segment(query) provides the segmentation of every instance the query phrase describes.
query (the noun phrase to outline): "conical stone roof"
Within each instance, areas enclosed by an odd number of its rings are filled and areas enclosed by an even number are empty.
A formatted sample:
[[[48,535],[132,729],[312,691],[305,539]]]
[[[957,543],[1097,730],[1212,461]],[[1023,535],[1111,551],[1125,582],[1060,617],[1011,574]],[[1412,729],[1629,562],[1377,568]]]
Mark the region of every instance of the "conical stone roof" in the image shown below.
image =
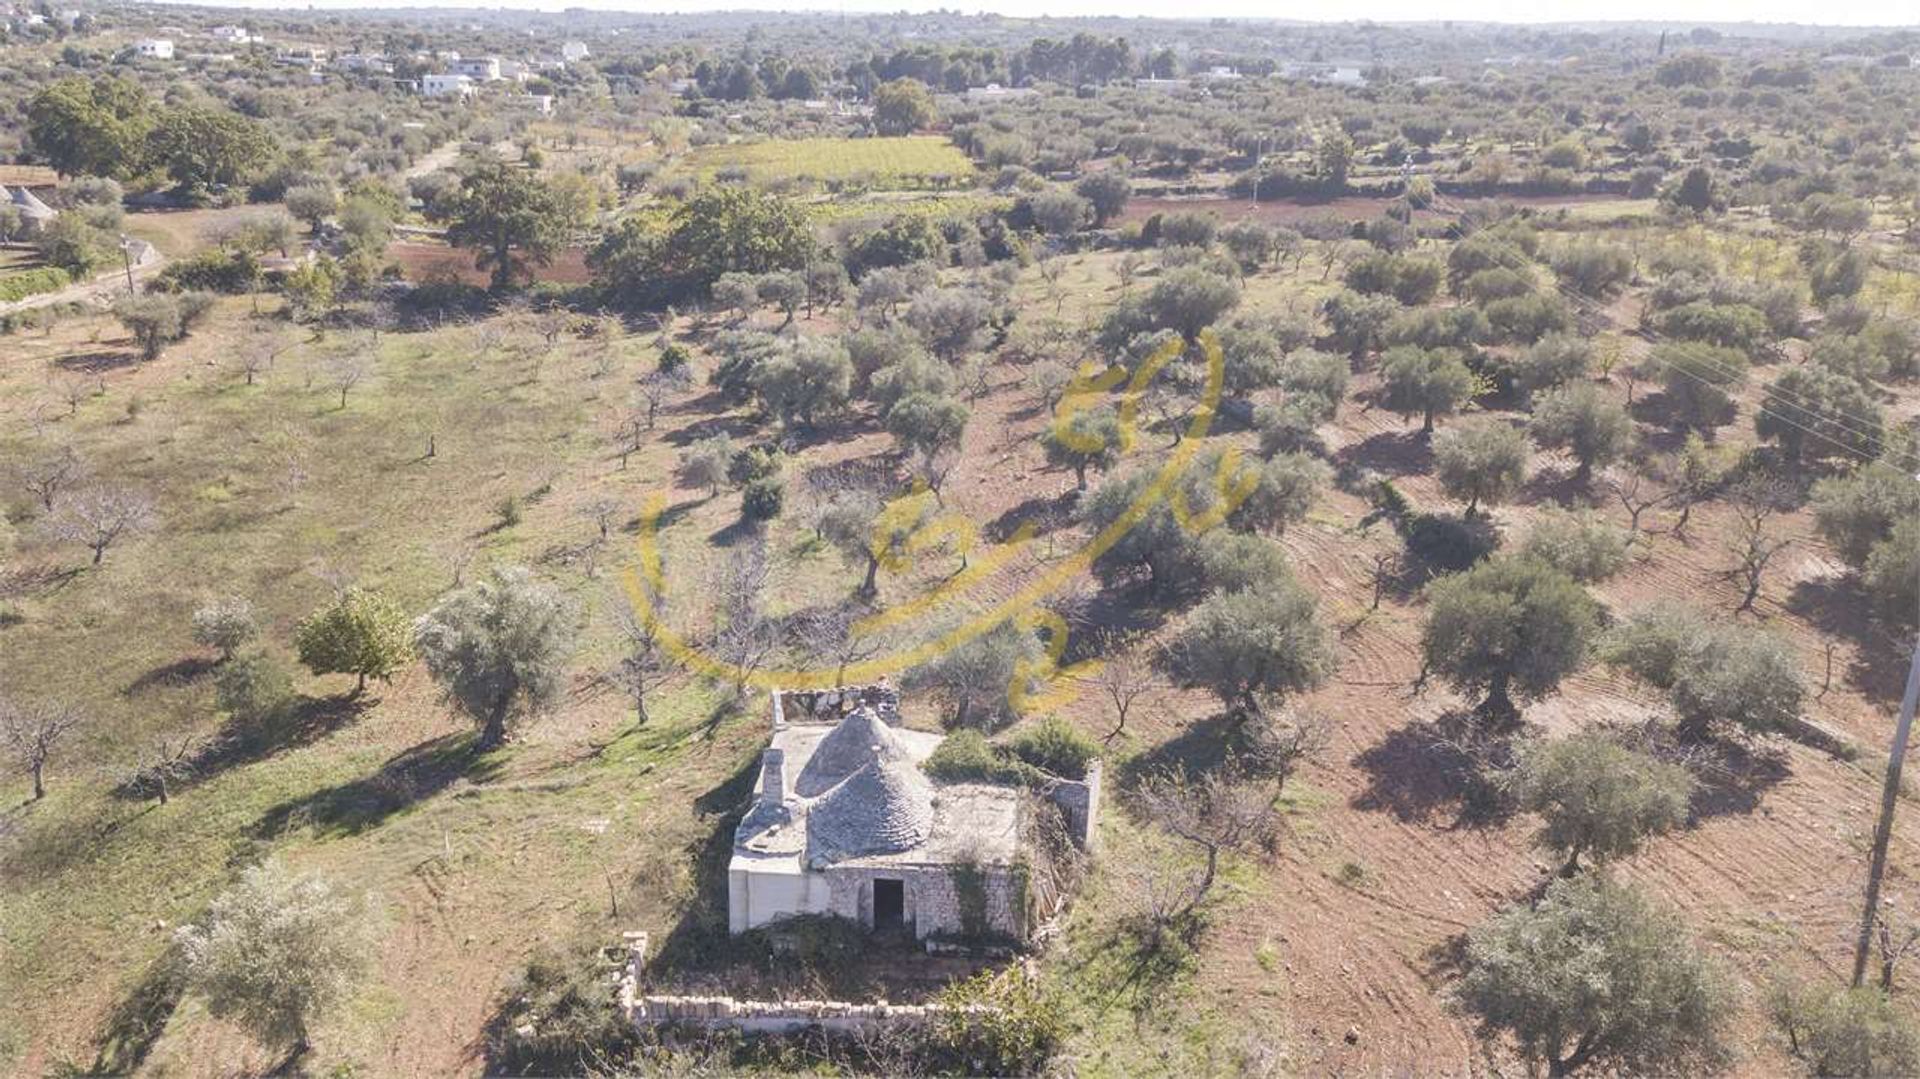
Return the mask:
[[[912,757],[906,744],[871,708],[861,707],[844,718],[819,743],[794,783],[794,792],[802,798],[818,797],[841,783],[874,760],[911,763]]]
[[[932,785],[914,764],[900,761],[872,760],[812,805],[808,817],[808,858],[815,862],[831,862],[847,858],[908,850],[925,842],[930,835],[934,816]]]

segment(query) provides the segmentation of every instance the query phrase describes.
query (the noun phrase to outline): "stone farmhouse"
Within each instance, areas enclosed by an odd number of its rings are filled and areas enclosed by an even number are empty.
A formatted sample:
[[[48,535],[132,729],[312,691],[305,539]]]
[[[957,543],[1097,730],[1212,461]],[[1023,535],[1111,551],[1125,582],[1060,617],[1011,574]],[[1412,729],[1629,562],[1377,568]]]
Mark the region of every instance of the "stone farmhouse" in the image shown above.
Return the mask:
[[[883,684],[812,692],[776,691],[772,696],[772,741],[763,754],[754,803],[737,829],[729,871],[729,927],[736,934],[800,915],[839,915],[882,933],[905,935],[932,947],[1018,946],[1065,903],[1060,843],[1083,852],[1094,834],[1101,778],[1098,760],[1083,780],[1052,779],[1034,788],[934,781],[920,767],[943,737],[902,727],[897,693]]]

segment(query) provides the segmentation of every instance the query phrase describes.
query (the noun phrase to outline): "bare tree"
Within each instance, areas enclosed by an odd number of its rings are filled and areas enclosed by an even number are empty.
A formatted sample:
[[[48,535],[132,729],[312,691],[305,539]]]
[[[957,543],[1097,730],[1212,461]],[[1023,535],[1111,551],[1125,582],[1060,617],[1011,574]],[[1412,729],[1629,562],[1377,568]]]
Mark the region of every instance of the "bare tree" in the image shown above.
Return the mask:
[[[370,373],[372,364],[371,357],[357,349],[351,349],[334,354],[329,360],[327,366],[330,384],[340,393],[340,409],[346,409],[349,392]]]
[[[199,759],[214,746],[211,741],[189,735],[156,737],[143,748],[136,759],[134,770],[127,783],[140,792],[151,792],[162,807],[169,803],[173,784],[192,777]]]
[[[1277,797],[1301,765],[1321,754],[1331,743],[1333,726],[1325,716],[1316,712],[1286,712],[1246,717],[1240,734],[1245,748],[1231,763],[1246,777],[1272,783],[1271,797]]]
[[[1378,611],[1386,590],[1403,569],[1403,562],[1400,553],[1388,551],[1375,553],[1372,559],[1371,578],[1372,597],[1369,611]]]
[[[43,511],[51,512],[60,493],[81,479],[85,472],[82,461],[71,447],[63,447],[52,454],[19,468],[20,484],[41,504]]]
[[[62,400],[68,405],[68,416],[76,415],[80,404],[97,392],[99,384],[97,379],[81,375],[66,375],[56,381],[56,389]]]
[[[639,725],[648,724],[647,695],[669,684],[684,671],[662,644],[658,619],[660,612],[657,606],[653,618],[643,617],[634,610],[624,593],[616,591],[611,598],[613,619],[620,632],[624,647],[621,659],[607,672],[607,677],[633,699]]]
[[[1667,492],[1656,492],[1650,480],[1638,473],[1630,473],[1623,478],[1616,476],[1609,480],[1608,487],[1629,515],[1629,543],[1637,541],[1643,532],[1640,522],[1644,513],[1666,502],[1670,496]]]
[[[82,543],[92,550],[92,565],[101,565],[107,550],[124,536],[145,532],[156,526],[157,516],[153,497],[145,491],[135,488],[98,485],[76,491],[62,502],[59,512],[50,521],[55,538]]]
[[[1776,483],[1761,481],[1743,484],[1733,499],[1738,522],[1738,533],[1728,550],[1736,557],[1736,564],[1725,572],[1725,576],[1742,584],[1745,593],[1735,613],[1751,611],[1758,597],[1766,568],[1776,554],[1790,545],[1792,540],[1771,535],[1770,522],[1785,506],[1785,492]]]
[[[604,542],[609,538],[613,523],[617,520],[623,505],[619,500],[611,497],[602,497],[593,500],[581,508],[581,513],[597,525],[599,539]]]
[[[936,503],[944,507],[942,489],[952,472],[959,463],[960,455],[956,448],[946,447],[931,450],[915,449],[910,466],[911,475],[924,483],[929,491],[934,495]]]
[[[620,460],[620,470],[626,470],[631,456],[636,453],[644,446],[650,425],[643,409],[630,408],[617,417],[613,435],[614,449]]]
[[[1217,879],[1220,855],[1271,847],[1277,838],[1280,816],[1274,807],[1271,787],[1243,780],[1224,769],[1197,776],[1187,772],[1168,770],[1150,776],[1141,782],[1133,798],[1140,819],[1152,821],[1177,838],[1198,848],[1204,859],[1203,868],[1189,878],[1181,902],[1173,912],[1176,921],[1192,914],[1203,902]]]
[[[546,351],[551,351],[557,347],[557,340],[571,325],[572,319],[568,312],[557,306],[536,313],[529,322],[532,330],[540,336]]]
[[[67,704],[44,701],[22,704],[0,699],[0,746],[14,761],[17,767],[31,777],[34,801],[45,796],[44,773],[59,744],[70,731],[80,723],[82,717],[78,710]]]
[[[723,568],[716,589],[719,620],[715,640],[716,650],[723,661],[735,668],[734,689],[736,697],[744,696],[748,679],[774,651],[778,644],[778,632],[762,610],[762,595],[772,570],[764,537],[755,534],[739,543]]]
[[[644,406],[645,428],[650,431],[654,428],[658,412],[665,405],[690,389],[692,385],[691,374],[684,366],[666,370],[656,370],[638,379],[638,399]]]
[[[253,385],[261,372],[272,369],[279,356],[294,346],[294,342],[286,336],[278,325],[264,320],[252,322],[251,331],[241,346],[237,364],[244,373],[246,385]]]
[[[1091,681],[1110,709],[1114,718],[1114,727],[1103,739],[1108,743],[1124,732],[1130,712],[1138,700],[1157,684],[1152,663],[1144,653],[1139,635],[1106,629],[1100,636],[1099,651],[1105,658]]]
[[[859,602],[849,602],[813,609],[797,619],[794,628],[798,644],[810,656],[835,666],[835,685],[844,685],[847,667],[871,658],[879,653],[884,643],[879,637],[862,631],[861,622],[872,614],[871,608]]]

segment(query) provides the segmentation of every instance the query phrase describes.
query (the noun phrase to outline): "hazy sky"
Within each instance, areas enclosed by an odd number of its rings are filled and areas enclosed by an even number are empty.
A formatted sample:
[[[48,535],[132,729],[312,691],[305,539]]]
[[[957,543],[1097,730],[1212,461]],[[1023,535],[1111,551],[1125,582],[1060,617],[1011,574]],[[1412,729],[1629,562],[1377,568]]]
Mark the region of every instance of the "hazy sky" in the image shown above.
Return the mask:
[[[1864,26],[1920,25],[1920,5],[1914,0],[1564,0],[1344,0],[1334,3],[1292,5],[1246,0],[1002,0],[736,0],[702,4],[679,0],[513,0],[490,3],[480,0],[314,0],[305,6],[334,9],[362,7],[487,7],[552,10],[569,7],[650,12],[712,11],[716,10],[917,11],[945,8],[971,12],[986,10],[1013,15],[1104,15],[1182,17],[1234,16],[1323,21],[1434,21],[1446,19],[1524,23],[1590,21],[1754,22]],[[262,7],[260,0],[226,0],[233,6]]]

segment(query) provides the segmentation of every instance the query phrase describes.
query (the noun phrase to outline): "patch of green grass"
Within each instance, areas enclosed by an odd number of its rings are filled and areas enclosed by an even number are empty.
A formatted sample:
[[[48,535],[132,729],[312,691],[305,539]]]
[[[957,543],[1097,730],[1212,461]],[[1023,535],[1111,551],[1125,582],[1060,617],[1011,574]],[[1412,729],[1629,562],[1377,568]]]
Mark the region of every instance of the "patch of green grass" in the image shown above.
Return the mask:
[[[835,138],[779,139],[710,145],[694,149],[685,156],[679,167],[705,181],[722,169],[744,169],[750,179],[814,180],[820,182],[857,182],[860,186],[880,190],[934,186],[940,177],[955,182],[969,181],[975,171],[969,158],[945,138],[937,136],[906,136],[847,140]]]

